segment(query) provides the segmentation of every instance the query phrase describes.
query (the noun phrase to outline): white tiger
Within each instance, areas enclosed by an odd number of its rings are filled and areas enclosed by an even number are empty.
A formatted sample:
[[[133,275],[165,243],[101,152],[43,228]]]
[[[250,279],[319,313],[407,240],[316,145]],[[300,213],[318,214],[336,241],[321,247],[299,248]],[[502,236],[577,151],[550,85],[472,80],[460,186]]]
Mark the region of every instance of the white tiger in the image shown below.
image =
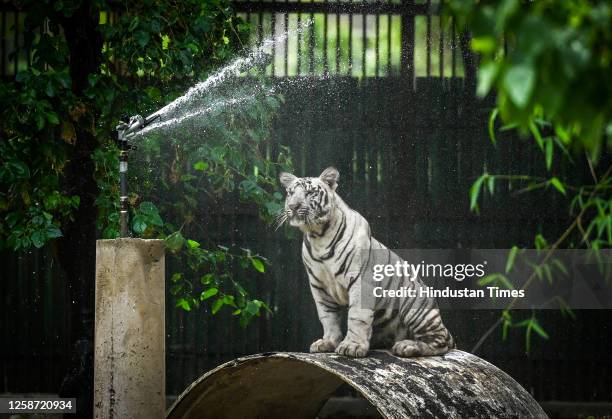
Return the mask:
[[[280,181],[287,193],[284,210],[279,214],[278,227],[288,220],[291,226],[299,228],[303,233],[302,257],[323,331],[323,337],[315,341],[310,348],[310,352],[333,352],[352,357],[365,357],[371,348],[391,349],[394,354],[404,357],[440,355],[455,347],[453,338],[442,322],[437,302],[432,298],[403,299],[397,308],[366,309],[361,307],[361,276],[365,263],[362,251],[387,252],[389,264],[395,264],[400,258],[371,236],[369,224],[360,214],[349,207],[336,192],[340,172],[330,166],[317,178],[300,178],[288,173],[280,173]],[[341,332],[341,312],[348,307],[347,336]],[[415,287],[424,286],[418,279],[408,285]]]

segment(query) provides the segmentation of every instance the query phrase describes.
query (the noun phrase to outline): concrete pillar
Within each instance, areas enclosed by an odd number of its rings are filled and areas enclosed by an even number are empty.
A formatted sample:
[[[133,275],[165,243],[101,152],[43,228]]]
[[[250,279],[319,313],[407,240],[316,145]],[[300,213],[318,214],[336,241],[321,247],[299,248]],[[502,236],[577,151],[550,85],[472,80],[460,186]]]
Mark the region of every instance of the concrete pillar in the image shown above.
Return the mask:
[[[95,343],[94,380],[94,417],[99,418],[110,418],[153,419],[165,417],[165,277],[164,240],[150,240],[123,238],[112,240],[98,240],[96,247]]]

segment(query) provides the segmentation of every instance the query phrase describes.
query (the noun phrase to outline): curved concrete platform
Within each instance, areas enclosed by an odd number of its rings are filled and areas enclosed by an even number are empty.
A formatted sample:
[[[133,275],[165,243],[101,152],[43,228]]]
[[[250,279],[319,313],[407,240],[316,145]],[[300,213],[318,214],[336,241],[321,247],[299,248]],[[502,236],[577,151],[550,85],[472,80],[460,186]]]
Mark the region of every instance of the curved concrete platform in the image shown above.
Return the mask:
[[[194,382],[177,400],[168,412],[168,419],[214,418],[218,419],[257,418],[315,418],[324,403],[337,388],[346,383],[358,391],[376,408],[383,418],[434,417],[476,417],[485,418],[522,417],[547,417],[538,404],[513,378],[491,364],[473,355],[458,350],[454,350],[443,356],[418,358],[399,358],[385,351],[372,351],[367,358],[355,359],[333,354],[281,353],[266,353],[237,359],[213,369]]]

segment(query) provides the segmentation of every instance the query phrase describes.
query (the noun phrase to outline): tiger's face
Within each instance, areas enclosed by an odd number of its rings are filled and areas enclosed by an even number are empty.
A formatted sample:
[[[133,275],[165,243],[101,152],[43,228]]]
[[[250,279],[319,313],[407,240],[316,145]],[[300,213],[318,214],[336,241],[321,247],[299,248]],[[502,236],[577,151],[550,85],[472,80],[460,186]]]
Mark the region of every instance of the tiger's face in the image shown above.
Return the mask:
[[[303,231],[315,231],[330,221],[335,204],[335,192],[339,175],[337,169],[331,167],[324,170],[320,177],[310,177],[300,178],[288,173],[280,173],[280,181],[287,191],[284,209],[279,215],[277,221],[277,228],[288,220],[291,226],[299,228]]]

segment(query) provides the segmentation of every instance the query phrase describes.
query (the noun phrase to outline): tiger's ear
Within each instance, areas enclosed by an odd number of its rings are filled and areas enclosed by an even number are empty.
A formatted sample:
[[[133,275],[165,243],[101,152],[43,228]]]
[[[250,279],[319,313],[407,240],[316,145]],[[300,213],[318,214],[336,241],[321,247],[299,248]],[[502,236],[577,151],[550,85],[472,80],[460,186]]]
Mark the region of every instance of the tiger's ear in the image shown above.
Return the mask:
[[[279,179],[284,188],[287,189],[297,178],[296,176],[290,173],[285,172],[281,172],[279,176]]]
[[[322,180],[330,186],[333,191],[337,188],[337,184],[339,179],[339,174],[338,170],[334,167],[329,167],[323,171],[319,177]]]

